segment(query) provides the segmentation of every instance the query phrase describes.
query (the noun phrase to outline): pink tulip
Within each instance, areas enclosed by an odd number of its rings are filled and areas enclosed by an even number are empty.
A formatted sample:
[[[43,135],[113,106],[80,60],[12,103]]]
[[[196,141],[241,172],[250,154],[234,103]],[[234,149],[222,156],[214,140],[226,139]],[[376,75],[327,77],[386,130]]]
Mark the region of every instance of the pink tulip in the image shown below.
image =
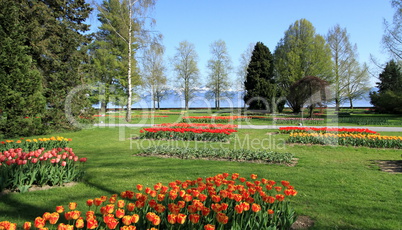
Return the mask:
[[[74,156],[73,159],[75,162],[78,161],[79,157],[78,156]]]
[[[38,162],[38,158],[32,158],[31,161],[31,163],[35,163],[34,164]]]
[[[61,163],[61,166],[65,167],[67,163],[68,162],[64,161]]]
[[[87,160],[87,158],[80,158],[80,162],[86,162]]]

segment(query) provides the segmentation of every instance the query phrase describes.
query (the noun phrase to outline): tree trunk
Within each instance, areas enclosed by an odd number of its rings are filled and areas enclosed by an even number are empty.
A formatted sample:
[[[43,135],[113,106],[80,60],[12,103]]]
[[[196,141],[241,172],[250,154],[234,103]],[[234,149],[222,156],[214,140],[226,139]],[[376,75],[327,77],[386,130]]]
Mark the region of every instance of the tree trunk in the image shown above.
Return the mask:
[[[309,118],[312,118],[313,117],[314,105],[310,105],[309,108]]]
[[[130,0],[129,9],[129,17],[130,15],[129,22],[128,41],[128,84],[127,88],[128,92],[127,108],[126,117],[126,121],[129,122],[131,121],[131,109],[132,100],[132,96],[131,73],[131,69],[132,51],[132,47],[131,49],[132,43],[132,39],[131,35],[132,27],[132,4],[133,4]]]
[[[350,97],[349,99],[350,103],[350,109],[351,109],[355,108],[353,106],[353,101]]]
[[[335,111],[340,111],[340,103],[339,98],[336,98],[335,100],[336,106],[335,107]]]

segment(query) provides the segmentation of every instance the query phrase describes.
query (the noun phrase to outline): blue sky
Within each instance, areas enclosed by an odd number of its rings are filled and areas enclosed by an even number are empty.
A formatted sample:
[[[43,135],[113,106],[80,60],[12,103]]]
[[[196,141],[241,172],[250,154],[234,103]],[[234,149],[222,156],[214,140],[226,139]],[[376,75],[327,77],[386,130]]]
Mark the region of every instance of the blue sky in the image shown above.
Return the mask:
[[[370,63],[369,55],[372,54],[383,63],[388,61],[388,57],[381,49],[381,40],[383,33],[383,19],[391,20],[394,12],[389,0],[264,0],[251,0],[247,1],[233,0],[158,0],[152,14],[156,21],[155,29],[164,35],[163,43],[166,48],[166,61],[168,68],[169,66],[168,58],[174,55],[180,42],[186,40],[194,44],[199,57],[198,65],[203,81],[207,75],[206,63],[211,58],[209,45],[219,39],[225,41],[235,70],[238,66],[240,56],[247,48],[249,44],[262,41],[273,53],[277,44],[291,24],[302,18],[309,20],[315,28],[318,34],[326,35],[329,29],[338,24],[350,34],[351,42],[357,44],[360,61]],[[174,74],[169,67],[167,75],[172,78]],[[94,24],[97,18],[92,18],[89,23]],[[238,77],[233,73],[232,78]]]

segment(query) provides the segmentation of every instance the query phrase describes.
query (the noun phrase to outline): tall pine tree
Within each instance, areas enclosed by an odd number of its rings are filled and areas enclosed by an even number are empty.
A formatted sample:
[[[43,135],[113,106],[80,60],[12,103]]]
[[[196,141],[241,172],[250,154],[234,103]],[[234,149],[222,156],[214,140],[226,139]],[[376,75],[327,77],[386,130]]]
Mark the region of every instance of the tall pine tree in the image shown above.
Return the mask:
[[[44,121],[52,130],[75,129],[75,128],[68,119],[68,116],[79,117],[87,117],[87,110],[83,110],[92,106],[84,95],[87,92],[81,91],[75,93],[71,103],[66,103],[66,98],[73,89],[85,83],[86,83],[87,71],[85,66],[88,61],[87,46],[91,40],[90,35],[85,35],[85,32],[89,31],[89,25],[84,23],[89,16],[92,9],[84,0],[71,0],[57,1],[35,0],[30,1],[22,0],[17,0],[25,6],[20,8],[24,11],[28,33],[27,42],[31,48],[30,53],[35,63],[43,78],[44,94],[48,108],[44,117]]]
[[[380,82],[377,82],[378,92],[374,92],[370,93],[371,104],[373,104],[375,108],[378,112],[391,113],[402,113],[402,71],[400,66],[393,60],[389,61],[379,77]]]
[[[273,103],[273,99],[277,96],[277,90],[275,86],[274,71],[274,67],[273,56],[268,47],[261,42],[257,42],[252,53],[251,59],[247,69],[246,79],[244,83],[246,92],[244,99],[245,104],[248,105],[248,109],[255,110],[269,110]]]
[[[2,134],[6,137],[25,136],[39,134],[43,134],[45,130],[40,119],[45,108],[45,101],[43,96],[42,79],[40,73],[35,67],[29,52],[29,48],[26,44],[27,37],[26,24],[23,19],[25,15],[22,13],[19,2],[11,1],[0,1],[0,87],[1,91],[0,98],[0,135]]]

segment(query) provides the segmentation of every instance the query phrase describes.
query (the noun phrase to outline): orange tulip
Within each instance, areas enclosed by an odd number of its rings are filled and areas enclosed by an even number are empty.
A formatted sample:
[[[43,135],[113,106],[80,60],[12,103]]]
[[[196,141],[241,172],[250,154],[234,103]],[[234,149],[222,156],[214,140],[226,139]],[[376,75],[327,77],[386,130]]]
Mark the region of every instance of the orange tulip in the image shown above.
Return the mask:
[[[210,209],[206,207],[204,207],[201,211],[202,215],[204,216],[208,216],[210,212]]]
[[[139,220],[139,215],[137,214],[133,214],[131,220],[132,223],[134,224],[138,222]]]
[[[145,206],[145,202],[141,201],[142,200],[138,200],[135,202],[135,206],[138,208],[143,208]]]
[[[110,214],[111,213],[115,212],[114,211],[114,209],[115,205],[113,204],[109,204],[105,206],[105,211]]]
[[[204,226],[204,230],[215,230],[215,226],[210,224],[208,224]]]
[[[175,214],[169,214],[167,217],[168,222],[171,224],[175,224],[177,221],[177,215]]]
[[[72,220],[71,211],[69,212],[65,212],[64,215],[66,220]]]
[[[87,229],[94,229],[98,227],[98,223],[96,219],[94,218],[89,218],[88,220],[87,218],[87,222],[86,226],[87,224]]]
[[[259,204],[253,203],[251,209],[252,207],[252,211],[255,212],[259,212],[261,210],[261,206]]]
[[[45,219],[44,219],[41,217],[36,217],[35,219],[34,226],[37,228],[43,228],[45,225]]]
[[[180,213],[177,215],[177,223],[182,224],[184,224],[186,220],[187,215]]]
[[[221,201],[221,197],[218,195],[212,195],[211,198],[213,202],[217,203]]]
[[[95,198],[94,201],[94,205],[96,206],[100,206],[103,202],[102,198]]]
[[[30,229],[32,225],[32,223],[30,222],[25,222],[23,226],[23,229],[26,230],[30,230]]]
[[[127,204],[127,211],[131,212],[134,211],[135,207],[135,204],[134,203],[131,203]]]
[[[77,203],[75,202],[70,202],[69,205],[69,209],[71,210],[75,210],[77,207]]]
[[[235,209],[236,213],[241,214],[243,211],[243,206],[241,205],[236,205],[234,209]]]
[[[125,200],[118,200],[117,203],[117,207],[120,208],[124,208],[125,204],[126,205],[124,201]]]
[[[86,205],[90,207],[91,206],[92,206],[94,202],[93,199],[89,199],[86,201]]]
[[[64,207],[62,206],[56,206],[56,212],[59,213],[63,213],[64,211]]]
[[[251,180],[252,178],[253,180],[257,179],[257,174],[251,174],[250,178],[251,176]]]
[[[115,218],[111,218],[106,224],[108,228],[112,230],[113,229],[115,229],[119,222]]]
[[[50,212],[45,212],[42,216],[42,218],[46,221],[48,221],[49,220],[51,215]]]
[[[79,217],[75,223],[75,227],[79,229],[84,228],[84,220],[81,216],[80,219]]]
[[[127,226],[127,225],[131,225],[132,221],[131,223],[132,216],[128,215],[126,215],[122,217],[122,223]]]
[[[250,204],[246,202],[243,202],[241,205],[243,206],[243,210],[246,211],[248,211],[250,208]]]
[[[93,211],[87,211],[86,213],[86,217],[87,219],[92,218],[96,217],[95,216],[95,212]]]
[[[271,209],[268,209],[268,211],[267,211],[269,215],[275,214],[273,213],[275,212]]]
[[[54,211],[51,215],[50,213],[49,219],[49,223],[53,225],[54,224],[56,224],[59,219],[59,213],[55,212]]]
[[[156,226],[160,224],[161,220],[159,216],[155,215],[154,220],[153,218],[152,224]]]
[[[161,189],[162,187],[162,183],[158,183],[154,185],[154,190],[157,191]]]
[[[226,214],[219,212],[216,217],[217,221],[222,224],[226,224],[228,223],[228,219],[229,219],[227,215],[226,217]]]
[[[285,196],[281,194],[277,194],[276,197],[277,200],[279,201],[283,201],[285,197],[283,197]]]
[[[166,207],[162,204],[157,204],[155,207],[155,211],[159,213],[163,213],[166,209]]]
[[[71,214],[71,218],[75,220],[76,220],[80,217],[81,213],[80,211],[72,211],[70,212]]]
[[[118,219],[122,218],[125,214],[125,210],[123,209],[117,209],[115,214]]]
[[[194,224],[197,224],[199,222],[200,216],[199,214],[190,214],[189,217],[190,221]]]
[[[57,228],[57,230],[66,230],[66,224],[62,223],[60,223]]]
[[[289,183],[291,182],[282,180],[281,182],[284,187],[287,187],[291,184]]]

